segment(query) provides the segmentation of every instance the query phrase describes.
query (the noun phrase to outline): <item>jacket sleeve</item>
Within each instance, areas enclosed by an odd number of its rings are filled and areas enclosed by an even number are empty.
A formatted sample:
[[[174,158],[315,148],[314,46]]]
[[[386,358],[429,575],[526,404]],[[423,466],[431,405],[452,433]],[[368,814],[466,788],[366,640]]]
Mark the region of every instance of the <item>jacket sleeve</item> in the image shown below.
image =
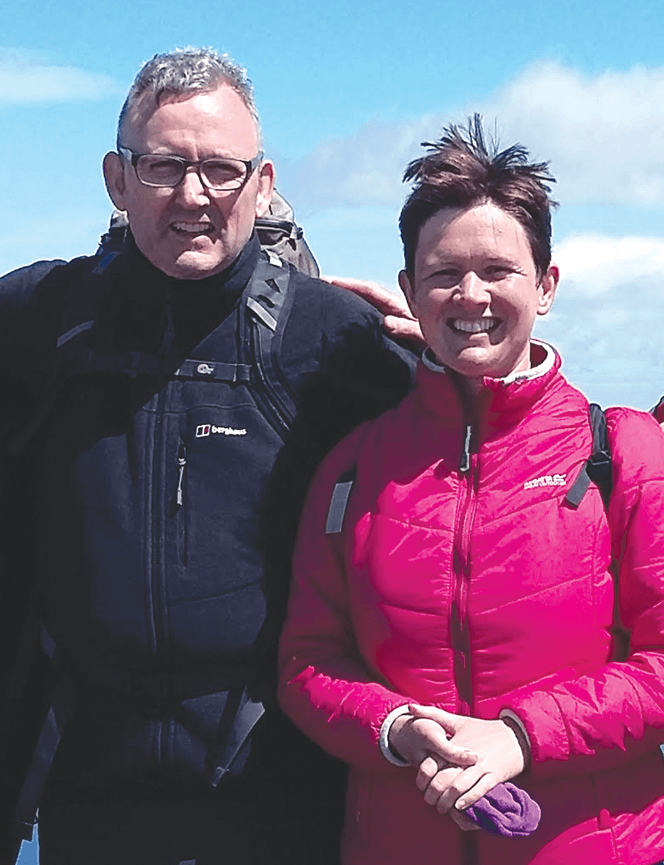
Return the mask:
[[[293,575],[287,620],[281,637],[279,698],[283,709],[305,734],[330,753],[354,765],[372,769],[397,771],[383,758],[378,745],[381,723],[393,709],[409,702],[406,696],[396,693],[377,681],[361,659],[355,640],[349,607],[343,549],[343,535],[325,535],[327,515],[334,487],[340,475],[354,464],[354,451],[363,431],[361,427],[341,442],[322,464],[314,480],[304,509],[294,556]]]
[[[4,441],[25,426],[37,406],[43,402],[52,385],[51,375],[54,369],[56,329],[59,321],[57,304],[61,275],[67,273],[66,263],[57,261],[40,261],[0,277],[0,394],[3,410],[0,420],[0,439]]]
[[[613,409],[606,413],[612,453],[614,484],[609,510],[612,550],[618,590],[616,619],[629,637],[629,649],[625,660],[611,661],[594,673],[550,687],[520,692],[504,706],[515,712],[525,726],[532,747],[531,770],[534,776],[548,777],[614,768],[656,749],[664,740],[664,434],[652,417],[627,409]]]

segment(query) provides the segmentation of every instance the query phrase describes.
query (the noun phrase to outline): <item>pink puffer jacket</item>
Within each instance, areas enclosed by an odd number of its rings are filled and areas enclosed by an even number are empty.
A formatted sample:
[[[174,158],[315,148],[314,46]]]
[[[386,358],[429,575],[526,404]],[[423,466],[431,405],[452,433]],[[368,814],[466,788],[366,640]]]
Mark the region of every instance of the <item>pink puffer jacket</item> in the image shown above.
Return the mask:
[[[296,553],[289,616],[281,643],[281,701],[286,712],[319,744],[351,765],[343,850],[344,865],[460,865],[470,861],[486,865],[649,865],[664,857],[664,763],[658,747],[664,735],[664,435],[651,416],[624,408],[606,413],[615,464],[609,522],[598,491],[592,484],[577,510],[563,500],[592,450],[587,400],[559,374],[560,358],[549,347],[532,343],[540,365],[515,380],[485,380],[478,421],[470,430],[468,466],[461,472],[468,425],[451,377],[420,365],[417,389],[395,410],[356,430],[333,451],[319,470],[305,509]],[[517,780],[542,806],[541,826],[528,838],[499,838],[483,832],[460,833],[450,819],[426,805],[415,787],[413,769],[390,766],[378,747],[380,724],[391,710],[412,700],[490,719],[507,707],[521,718],[532,742],[532,766]],[[324,534],[334,483],[354,464],[358,470],[341,534]],[[621,623],[631,634],[628,657],[613,642],[614,586],[609,568],[612,552],[619,565]]]

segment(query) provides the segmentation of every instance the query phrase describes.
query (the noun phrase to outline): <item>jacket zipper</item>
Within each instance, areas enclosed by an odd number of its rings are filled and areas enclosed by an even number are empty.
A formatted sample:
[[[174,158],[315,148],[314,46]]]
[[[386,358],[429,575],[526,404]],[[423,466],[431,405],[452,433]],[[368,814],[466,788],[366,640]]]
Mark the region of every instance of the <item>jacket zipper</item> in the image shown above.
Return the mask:
[[[464,442],[458,470],[464,481],[463,501],[454,542],[454,567],[456,579],[455,598],[452,610],[452,639],[455,650],[454,669],[457,688],[459,713],[469,715],[473,704],[472,681],[472,671],[470,665],[470,638],[468,626],[468,596],[470,576],[470,546],[477,505],[478,455],[472,453],[473,434],[474,430],[472,424],[466,423],[464,434]],[[460,832],[461,853],[462,865],[477,865],[478,859],[477,840],[474,833]]]
[[[186,446],[182,442],[179,447],[177,462],[178,464],[178,475],[176,495],[176,504],[178,508],[183,506],[184,502],[184,478],[187,460],[186,453]]]
[[[179,446],[177,459],[178,471],[175,504],[176,510],[179,512],[177,517],[179,521],[178,534],[179,549],[178,550],[180,563],[186,566],[187,562],[187,534],[185,502],[185,483],[187,460],[187,451],[185,443],[181,442]]]
[[[164,358],[171,352],[175,334],[170,296],[167,296],[165,305],[166,325],[159,352],[162,360],[158,377],[158,395],[153,434],[153,453],[151,499],[151,579],[150,594],[152,606],[152,623],[155,658],[159,664],[159,651],[163,644],[166,629],[165,594],[165,575],[162,568],[163,536],[165,529],[164,520],[167,512],[166,501],[166,492],[162,479],[162,471],[165,467],[164,416],[170,383],[164,372]]]
[[[459,471],[462,477],[462,502],[455,532],[453,555],[453,563],[455,578],[454,601],[452,607],[451,635],[455,654],[454,667],[460,714],[469,714],[473,703],[472,684],[472,673],[470,665],[470,637],[468,625],[468,598],[470,575],[470,546],[477,505],[478,456],[471,449],[474,433],[473,425],[467,423],[464,432],[464,443],[459,466]]]
[[[151,533],[150,544],[151,548],[150,589],[153,648],[157,657],[163,638],[163,593],[162,586],[163,576],[160,565],[162,544],[161,543],[162,522],[160,518],[163,492],[160,481],[164,447],[163,436],[163,424],[167,385],[164,381],[159,391],[154,424],[151,496]]]

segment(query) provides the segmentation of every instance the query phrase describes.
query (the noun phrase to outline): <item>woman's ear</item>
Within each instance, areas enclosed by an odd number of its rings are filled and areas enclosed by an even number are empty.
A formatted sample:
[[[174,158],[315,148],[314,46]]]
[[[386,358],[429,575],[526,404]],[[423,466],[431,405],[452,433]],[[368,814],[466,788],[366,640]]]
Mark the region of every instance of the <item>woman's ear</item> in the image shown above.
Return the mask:
[[[559,269],[557,265],[552,263],[542,277],[540,282],[537,315],[546,315],[550,310],[553,304],[559,280]]]
[[[401,270],[398,275],[398,283],[406,299],[409,308],[413,316],[416,318],[418,317],[413,286],[410,278],[406,270]]]

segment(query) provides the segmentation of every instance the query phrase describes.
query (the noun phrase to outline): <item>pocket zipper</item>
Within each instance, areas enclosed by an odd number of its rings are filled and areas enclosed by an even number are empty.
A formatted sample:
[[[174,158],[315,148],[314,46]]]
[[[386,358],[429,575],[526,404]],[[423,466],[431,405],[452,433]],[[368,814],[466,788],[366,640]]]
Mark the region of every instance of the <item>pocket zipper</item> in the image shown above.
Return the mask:
[[[178,478],[176,494],[176,504],[179,509],[184,503],[184,475],[187,462],[186,451],[186,447],[184,444],[180,444],[177,461],[178,465]]]

